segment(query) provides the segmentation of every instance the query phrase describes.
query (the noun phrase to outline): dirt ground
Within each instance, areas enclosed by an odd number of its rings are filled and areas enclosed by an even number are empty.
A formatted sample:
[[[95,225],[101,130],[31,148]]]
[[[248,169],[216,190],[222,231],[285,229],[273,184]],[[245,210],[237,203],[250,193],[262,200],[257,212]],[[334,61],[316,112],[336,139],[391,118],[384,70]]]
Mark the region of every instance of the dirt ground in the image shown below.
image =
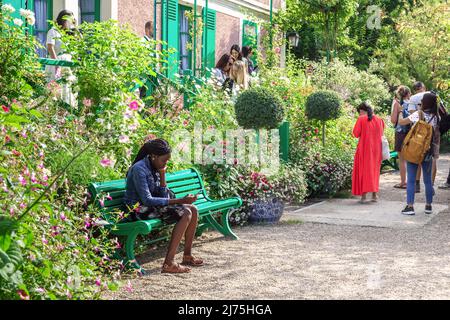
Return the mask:
[[[150,250],[137,258],[145,268],[150,271],[149,275],[131,278],[132,292],[124,289],[104,295],[104,299],[310,299],[450,299],[450,212],[447,208],[423,227],[412,229],[400,229],[309,223],[297,221],[286,221],[274,226],[249,226],[234,229],[240,239],[236,241],[226,239],[216,232],[209,232],[195,241],[194,253],[206,260],[206,266],[193,269],[191,273],[179,275],[161,274],[160,269],[164,258],[165,248]],[[405,198],[404,192],[391,187],[399,179],[396,173],[384,173],[381,178],[381,190],[380,195],[382,199],[397,200]],[[441,157],[437,184],[442,183],[450,165],[450,154]],[[448,205],[450,201],[450,191],[437,190],[436,203]],[[424,191],[418,197],[416,202],[423,202]],[[176,258],[181,259],[181,252]]]

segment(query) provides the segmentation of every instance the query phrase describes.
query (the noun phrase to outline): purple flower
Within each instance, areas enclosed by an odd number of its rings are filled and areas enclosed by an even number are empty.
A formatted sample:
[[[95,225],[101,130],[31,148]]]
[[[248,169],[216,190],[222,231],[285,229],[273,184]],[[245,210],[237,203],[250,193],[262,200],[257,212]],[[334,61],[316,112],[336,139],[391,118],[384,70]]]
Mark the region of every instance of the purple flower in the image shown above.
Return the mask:
[[[60,217],[60,218],[62,221],[66,221],[66,217],[63,212],[62,214],[61,212]]]
[[[46,236],[42,236],[42,240],[43,244],[47,245],[48,244],[48,240],[44,237]]]
[[[122,143],[128,143],[130,141],[128,136],[126,135],[120,135],[119,138],[119,142]]]
[[[95,283],[97,286],[101,286],[101,281],[98,277],[95,282]]]

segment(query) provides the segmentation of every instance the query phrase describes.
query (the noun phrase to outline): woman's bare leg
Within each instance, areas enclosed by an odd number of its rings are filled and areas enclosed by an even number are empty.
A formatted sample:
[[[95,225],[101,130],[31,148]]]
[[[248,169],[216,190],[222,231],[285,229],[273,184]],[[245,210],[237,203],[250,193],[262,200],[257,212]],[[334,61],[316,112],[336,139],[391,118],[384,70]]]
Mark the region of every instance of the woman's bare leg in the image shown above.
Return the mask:
[[[400,176],[401,182],[400,180],[401,185],[407,186],[406,185],[406,162],[403,158],[400,152],[399,154],[399,164]]]
[[[189,224],[187,227],[185,234],[185,244],[184,255],[187,256],[191,256],[192,254],[192,247],[198,221],[198,211],[196,207],[192,205],[193,206],[189,206],[190,211],[192,212],[192,216]]]
[[[174,260],[178,247],[183,236],[187,228],[190,223],[192,215],[191,211],[189,209],[185,209],[183,216],[177,223],[174,228],[172,234],[169,244],[168,249],[164,263],[168,265],[174,264]]]

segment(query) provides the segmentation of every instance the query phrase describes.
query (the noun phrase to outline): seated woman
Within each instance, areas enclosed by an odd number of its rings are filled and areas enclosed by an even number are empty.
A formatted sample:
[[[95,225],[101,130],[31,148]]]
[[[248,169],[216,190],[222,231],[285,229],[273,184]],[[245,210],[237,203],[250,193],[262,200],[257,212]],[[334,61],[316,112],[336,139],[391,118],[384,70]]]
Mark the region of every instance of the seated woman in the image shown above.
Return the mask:
[[[232,94],[233,97],[235,97],[243,90],[244,90],[248,89],[249,85],[249,77],[248,75],[246,66],[244,61],[237,60],[233,65],[232,65],[230,73],[230,77],[233,81]]]
[[[227,54],[223,54],[222,56],[217,63],[215,68],[212,69],[212,79],[214,79],[219,87],[228,87],[229,78],[229,74],[231,67],[234,63],[234,59],[231,55]]]
[[[169,195],[169,191],[166,185],[166,166],[171,157],[171,149],[168,143],[162,139],[155,139],[146,142],[140,150],[136,158],[128,171],[126,181],[126,191],[124,199],[125,204],[131,212],[130,215],[136,219],[158,218],[167,223],[176,223],[170,240],[166,257],[161,272],[164,273],[181,273],[190,272],[190,267],[182,266],[174,262],[175,255],[180,242],[184,233],[185,237],[185,247],[182,265],[197,266],[203,265],[203,260],[192,256],[192,246],[198,219],[198,213],[197,208],[192,204],[197,200],[197,196],[189,195],[179,199],[170,199]]]

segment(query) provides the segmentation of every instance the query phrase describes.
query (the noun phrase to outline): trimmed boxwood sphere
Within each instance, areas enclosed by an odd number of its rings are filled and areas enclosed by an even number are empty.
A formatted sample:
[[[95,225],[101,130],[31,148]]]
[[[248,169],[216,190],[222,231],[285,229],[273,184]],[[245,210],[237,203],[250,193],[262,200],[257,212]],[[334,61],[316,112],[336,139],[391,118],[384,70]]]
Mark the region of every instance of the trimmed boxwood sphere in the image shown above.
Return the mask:
[[[237,119],[239,125],[245,129],[253,129],[264,128],[271,129],[278,128],[284,118],[284,110],[280,98],[272,94],[261,88],[252,88],[245,91],[239,95],[235,104],[235,111]]]
[[[332,91],[327,91],[318,91],[312,94],[307,98],[305,106],[306,108],[306,116],[310,119],[314,119],[324,121],[326,121],[338,118],[341,114],[341,110],[342,102],[340,98],[336,92]]]

